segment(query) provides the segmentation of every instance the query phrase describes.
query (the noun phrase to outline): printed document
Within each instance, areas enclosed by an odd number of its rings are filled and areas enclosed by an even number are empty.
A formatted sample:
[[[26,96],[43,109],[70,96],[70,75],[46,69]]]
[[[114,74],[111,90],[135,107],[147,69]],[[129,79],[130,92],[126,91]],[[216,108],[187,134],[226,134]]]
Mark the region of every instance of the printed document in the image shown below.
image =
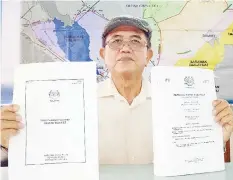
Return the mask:
[[[93,62],[54,62],[50,63],[24,64],[19,66],[15,73],[14,94],[13,103],[20,105],[20,115],[22,116],[25,126],[17,136],[11,139],[9,151],[9,180],[24,179],[44,179],[42,180],[59,179],[94,179],[98,180],[98,129],[96,89],[96,64]]]
[[[212,102],[217,99],[215,89],[214,74],[212,70],[186,67],[173,67],[159,66],[153,68],[151,73],[152,99],[153,134],[154,158],[154,174],[158,176],[172,176],[207,172],[220,171],[225,169],[224,162],[223,138],[222,127],[215,121],[212,113],[213,109]]]

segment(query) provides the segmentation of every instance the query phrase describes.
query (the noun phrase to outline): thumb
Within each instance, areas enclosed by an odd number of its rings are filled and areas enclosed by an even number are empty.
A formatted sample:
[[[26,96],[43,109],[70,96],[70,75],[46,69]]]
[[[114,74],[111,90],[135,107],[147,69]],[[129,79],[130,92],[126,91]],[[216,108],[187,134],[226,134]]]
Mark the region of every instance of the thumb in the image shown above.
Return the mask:
[[[1,109],[1,113],[7,111],[13,112],[17,112],[19,109],[20,108],[19,105],[15,104],[11,104],[11,105],[2,106]]]

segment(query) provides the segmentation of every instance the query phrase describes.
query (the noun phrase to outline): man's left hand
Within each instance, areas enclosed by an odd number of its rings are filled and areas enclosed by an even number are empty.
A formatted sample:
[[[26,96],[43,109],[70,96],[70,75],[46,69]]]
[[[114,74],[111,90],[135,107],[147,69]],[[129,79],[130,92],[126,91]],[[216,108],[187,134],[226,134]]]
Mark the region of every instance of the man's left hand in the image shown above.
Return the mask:
[[[231,108],[229,103],[225,100],[219,99],[213,101],[213,106],[214,108],[213,113],[215,116],[215,120],[222,126],[223,130],[223,140],[225,145],[228,140],[229,140],[233,131],[233,112]]]

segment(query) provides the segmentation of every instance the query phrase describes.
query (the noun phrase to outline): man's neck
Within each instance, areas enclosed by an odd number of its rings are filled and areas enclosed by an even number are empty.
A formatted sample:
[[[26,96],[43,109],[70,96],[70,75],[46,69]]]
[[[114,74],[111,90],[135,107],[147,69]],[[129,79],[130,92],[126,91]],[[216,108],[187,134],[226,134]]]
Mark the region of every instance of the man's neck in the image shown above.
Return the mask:
[[[115,86],[119,93],[120,94],[127,100],[129,104],[132,104],[133,101],[136,96],[140,93],[142,85],[142,77],[140,76],[132,76],[132,78],[127,78],[127,79],[121,76],[122,77],[117,77],[113,75],[112,78],[113,81]]]

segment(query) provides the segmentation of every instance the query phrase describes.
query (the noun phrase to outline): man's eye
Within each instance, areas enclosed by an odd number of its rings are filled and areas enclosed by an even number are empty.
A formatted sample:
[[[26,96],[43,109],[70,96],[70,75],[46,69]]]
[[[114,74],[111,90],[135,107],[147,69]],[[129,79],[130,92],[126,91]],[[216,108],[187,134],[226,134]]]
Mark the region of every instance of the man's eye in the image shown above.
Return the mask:
[[[119,43],[123,41],[120,39],[116,39],[111,42],[115,43]]]
[[[138,40],[136,39],[132,39],[134,40],[131,40],[131,42],[136,43],[142,43]]]

